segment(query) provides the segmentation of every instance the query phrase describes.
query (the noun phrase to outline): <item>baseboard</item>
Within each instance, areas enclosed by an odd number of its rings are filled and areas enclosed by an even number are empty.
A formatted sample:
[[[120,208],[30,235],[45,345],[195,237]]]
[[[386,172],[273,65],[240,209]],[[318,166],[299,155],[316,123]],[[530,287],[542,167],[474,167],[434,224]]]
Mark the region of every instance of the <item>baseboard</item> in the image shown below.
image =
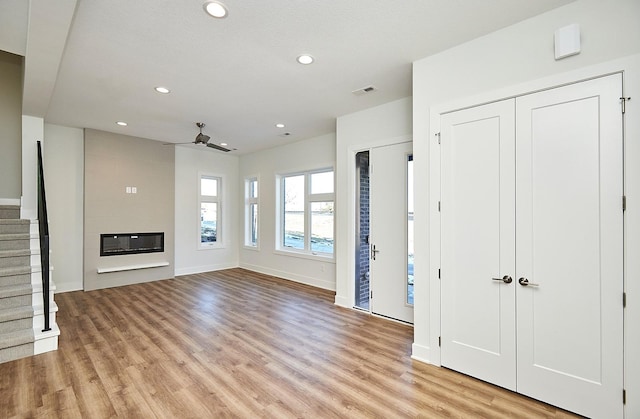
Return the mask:
[[[412,346],[412,351],[411,358],[417,361],[434,365],[430,360],[431,358],[431,351],[429,347],[424,346],[413,343]]]
[[[175,268],[175,276],[180,276],[185,275],[196,274],[206,272],[216,271],[226,269],[230,269],[239,267],[238,264],[217,264],[213,265],[207,265],[191,267],[181,268]]]
[[[334,304],[343,307],[348,308],[352,308],[352,305],[347,297],[336,294]]]
[[[0,205],[15,206],[19,206],[21,205],[21,201],[19,198],[15,199],[4,198],[0,198]]]
[[[317,279],[318,278],[309,277],[275,269],[268,268],[260,266],[248,264],[239,264],[241,268],[264,274],[273,276],[315,287],[332,291],[335,291],[335,284],[331,282]]]
[[[81,285],[69,283],[70,284],[64,283],[56,283],[56,288],[55,294],[70,292],[77,291],[82,291],[83,289],[82,283]]]

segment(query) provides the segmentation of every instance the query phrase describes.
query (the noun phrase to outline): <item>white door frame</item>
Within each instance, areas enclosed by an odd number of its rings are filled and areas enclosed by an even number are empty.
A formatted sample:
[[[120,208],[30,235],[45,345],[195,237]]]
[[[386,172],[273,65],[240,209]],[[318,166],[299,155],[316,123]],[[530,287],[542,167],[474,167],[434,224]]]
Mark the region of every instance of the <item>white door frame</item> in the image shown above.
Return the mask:
[[[356,173],[355,162],[356,154],[363,151],[368,151],[373,148],[398,144],[412,141],[412,136],[407,135],[376,141],[349,146],[347,150],[347,160],[348,180],[347,191],[348,201],[346,202],[347,222],[347,260],[346,266],[348,271],[347,292],[348,304],[350,308],[355,307],[355,274],[354,276],[356,262],[354,249],[356,245],[356,239],[355,234],[356,228],[355,224],[357,207],[356,209]]]

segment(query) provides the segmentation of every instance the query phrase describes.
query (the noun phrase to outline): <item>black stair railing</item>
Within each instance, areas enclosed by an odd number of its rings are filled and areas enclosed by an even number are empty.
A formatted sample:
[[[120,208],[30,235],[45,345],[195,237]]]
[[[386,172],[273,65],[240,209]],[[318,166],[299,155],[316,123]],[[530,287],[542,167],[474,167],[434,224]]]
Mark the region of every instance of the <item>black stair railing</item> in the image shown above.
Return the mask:
[[[46,199],[41,142],[37,140],[38,172],[38,210],[39,230],[40,252],[41,261],[42,281],[43,304],[44,316],[44,327],[43,332],[51,330],[50,325],[50,299],[49,292],[50,284],[49,277],[50,273],[49,266],[49,236],[48,221]]]

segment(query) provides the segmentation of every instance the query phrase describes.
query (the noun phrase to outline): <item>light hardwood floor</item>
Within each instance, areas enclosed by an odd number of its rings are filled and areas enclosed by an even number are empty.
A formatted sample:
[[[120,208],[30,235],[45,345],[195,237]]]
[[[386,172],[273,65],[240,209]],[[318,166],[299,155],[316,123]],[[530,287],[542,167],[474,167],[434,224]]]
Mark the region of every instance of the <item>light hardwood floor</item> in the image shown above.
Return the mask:
[[[0,365],[0,418],[26,417],[67,418],[83,417],[178,418],[266,417],[279,418],[399,418],[404,417],[523,418],[574,417],[567,412],[443,368],[430,366],[410,359],[413,328],[333,305],[334,293],[239,269],[232,269],[143,284],[96,291],[58,294],[60,337],[60,350]]]

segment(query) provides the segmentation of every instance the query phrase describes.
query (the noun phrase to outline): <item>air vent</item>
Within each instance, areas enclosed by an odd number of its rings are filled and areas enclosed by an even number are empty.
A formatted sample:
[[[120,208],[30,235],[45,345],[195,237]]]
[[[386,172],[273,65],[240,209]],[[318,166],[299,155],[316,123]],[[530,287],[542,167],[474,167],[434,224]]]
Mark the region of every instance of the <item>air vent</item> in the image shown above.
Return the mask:
[[[378,90],[375,86],[371,85],[352,91],[353,94],[358,95],[362,95],[372,93]]]

